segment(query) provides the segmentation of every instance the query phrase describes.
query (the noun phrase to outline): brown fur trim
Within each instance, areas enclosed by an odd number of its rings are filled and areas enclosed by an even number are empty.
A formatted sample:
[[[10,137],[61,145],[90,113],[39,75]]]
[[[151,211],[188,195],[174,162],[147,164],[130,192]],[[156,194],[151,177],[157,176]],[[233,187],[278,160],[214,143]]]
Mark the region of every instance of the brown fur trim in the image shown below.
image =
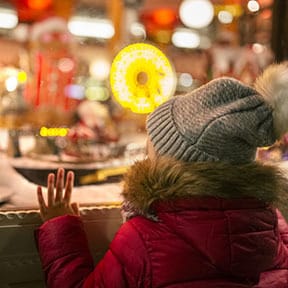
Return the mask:
[[[268,203],[277,202],[284,195],[288,192],[288,181],[277,167],[254,163],[242,165],[233,165],[225,163],[215,162],[196,162],[190,163],[182,162],[166,157],[160,157],[155,161],[145,160],[136,162],[129,170],[125,177],[123,195],[126,201],[130,203],[137,210],[145,214],[149,209],[152,203],[158,200],[168,200],[180,198],[187,198],[195,196],[210,196],[222,198],[245,198],[250,197],[258,199]]]

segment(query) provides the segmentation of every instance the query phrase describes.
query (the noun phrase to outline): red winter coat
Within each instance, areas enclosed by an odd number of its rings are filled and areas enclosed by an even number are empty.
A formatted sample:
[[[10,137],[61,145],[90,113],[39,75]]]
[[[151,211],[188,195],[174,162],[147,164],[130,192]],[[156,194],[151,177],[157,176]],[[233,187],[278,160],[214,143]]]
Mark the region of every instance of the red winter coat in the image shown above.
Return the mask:
[[[73,216],[62,216],[46,222],[40,227],[37,238],[40,255],[48,286],[57,288],[96,287],[118,288],[129,287],[209,288],[213,287],[246,288],[288,288],[288,227],[286,222],[272,206],[274,200],[288,187],[283,178],[275,174],[274,168],[253,164],[240,167],[233,167],[222,164],[185,164],[173,161],[160,161],[154,166],[147,160],[136,164],[127,175],[124,196],[126,201],[125,214],[130,220],[121,226],[103,259],[94,268],[80,218]]]

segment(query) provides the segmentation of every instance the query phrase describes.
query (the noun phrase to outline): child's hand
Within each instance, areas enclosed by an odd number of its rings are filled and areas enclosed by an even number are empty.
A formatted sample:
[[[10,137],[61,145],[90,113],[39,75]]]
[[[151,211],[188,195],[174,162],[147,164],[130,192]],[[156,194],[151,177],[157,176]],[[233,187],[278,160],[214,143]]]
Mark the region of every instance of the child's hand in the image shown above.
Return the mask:
[[[47,180],[47,205],[45,202],[42,191],[42,187],[38,186],[37,191],[38,200],[40,208],[40,214],[43,221],[46,221],[52,218],[63,215],[79,215],[79,211],[77,203],[70,203],[73,186],[74,178],[74,174],[72,171],[68,171],[65,186],[65,193],[63,196],[64,180],[64,176],[65,172],[63,168],[59,168],[57,172],[56,183],[55,182],[55,177],[54,173],[49,173]],[[56,189],[55,194],[54,193],[54,188]]]

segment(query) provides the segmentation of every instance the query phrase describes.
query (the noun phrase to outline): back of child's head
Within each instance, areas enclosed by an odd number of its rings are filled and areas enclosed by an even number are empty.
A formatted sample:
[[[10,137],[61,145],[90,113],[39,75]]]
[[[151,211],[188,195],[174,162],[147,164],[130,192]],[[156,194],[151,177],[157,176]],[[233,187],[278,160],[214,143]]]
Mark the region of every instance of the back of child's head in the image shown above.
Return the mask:
[[[288,67],[286,63],[270,65],[257,79],[253,88],[248,86],[233,78],[224,77],[213,80],[199,88],[184,95],[175,96],[160,106],[147,117],[147,132],[157,154],[171,156],[177,159],[190,162],[197,161],[221,161],[234,164],[244,164],[254,161],[257,148],[271,145],[285,133],[288,129]]]

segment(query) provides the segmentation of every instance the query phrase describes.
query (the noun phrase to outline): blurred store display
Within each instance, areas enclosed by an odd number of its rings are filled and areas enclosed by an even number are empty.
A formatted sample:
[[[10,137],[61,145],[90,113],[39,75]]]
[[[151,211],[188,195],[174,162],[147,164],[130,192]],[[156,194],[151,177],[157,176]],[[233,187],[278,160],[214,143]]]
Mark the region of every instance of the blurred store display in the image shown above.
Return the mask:
[[[46,186],[47,176],[61,167],[75,172],[75,186],[73,190],[72,200],[79,203],[91,246],[96,262],[107,249],[109,242],[122,222],[120,215],[123,186],[123,176],[133,163],[146,157],[146,136],[145,132],[146,116],[162,102],[172,97],[179,97],[218,76],[232,76],[251,86],[259,73],[272,62],[288,60],[288,0],[0,0],[0,208],[2,249],[4,253],[0,260],[2,274],[0,287],[45,287],[32,230],[40,225],[36,192],[37,185]],[[284,173],[288,173],[288,134],[270,147],[263,147],[257,151],[257,160],[281,167]],[[154,51],[151,56],[143,47],[150,47]],[[135,51],[130,47],[138,47]],[[125,51],[126,57],[120,51]]]
[[[72,168],[78,170],[80,175],[88,175],[82,183],[78,178],[77,185],[105,182],[112,178],[118,181],[132,162],[145,155],[145,116],[169,98],[185,93],[218,76],[232,76],[252,85],[258,74],[269,64],[277,59],[275,44],[275,24],[280,21],[275,14],[281,5],[275,0],[108,0],[7,0],[0,3],[0,128],[7,134],[1,141],[1,152],[7,155],[12,166],[22,175],[36,184],[52,169],[43,172],[43,166],[77,165]],[[278,46],[284,44],[277,37]]]

